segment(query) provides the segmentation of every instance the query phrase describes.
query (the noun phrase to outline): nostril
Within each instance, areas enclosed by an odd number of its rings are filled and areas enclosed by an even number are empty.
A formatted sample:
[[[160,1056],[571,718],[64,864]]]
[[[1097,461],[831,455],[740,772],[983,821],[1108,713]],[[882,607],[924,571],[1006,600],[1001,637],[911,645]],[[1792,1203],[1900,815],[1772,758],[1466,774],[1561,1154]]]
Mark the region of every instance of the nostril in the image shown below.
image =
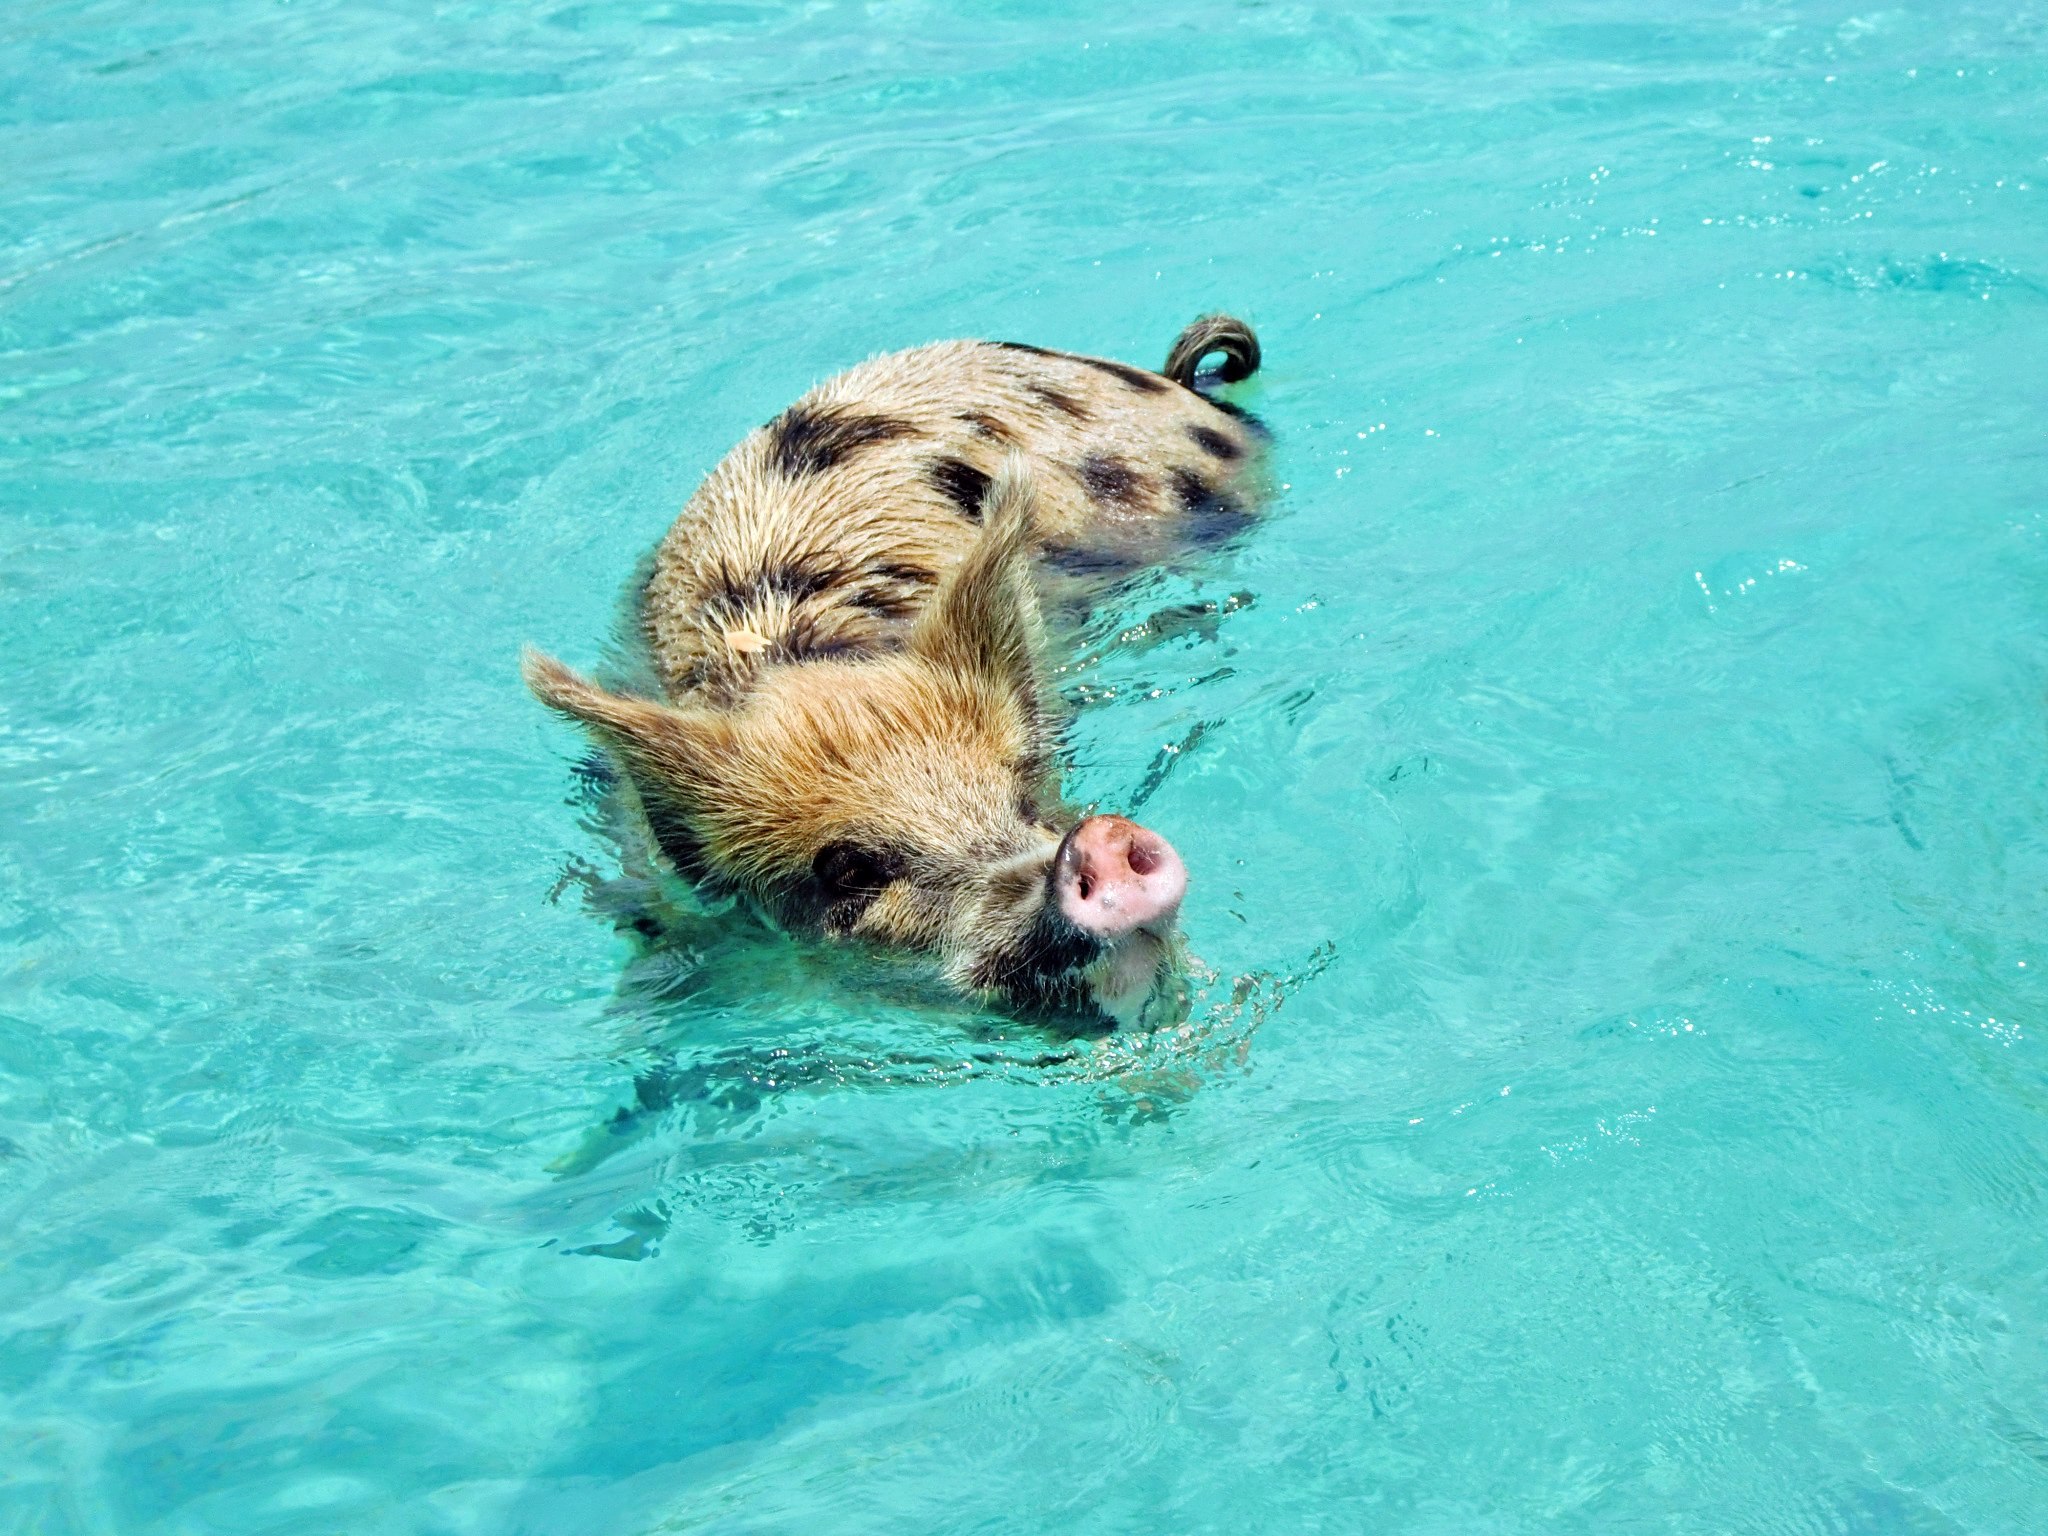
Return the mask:
[[[1142,877],[1153,873],[1160,865],[1159,851],[1156,845],[1147,840],[1133,839],[1127,851],[1127,863],[1132,872]]]
[[[1077,893],[1080,899],[1085,902],[1092,896],[1093,883],[1089,877],[1084,874],[1079,879],[1077,883]]]

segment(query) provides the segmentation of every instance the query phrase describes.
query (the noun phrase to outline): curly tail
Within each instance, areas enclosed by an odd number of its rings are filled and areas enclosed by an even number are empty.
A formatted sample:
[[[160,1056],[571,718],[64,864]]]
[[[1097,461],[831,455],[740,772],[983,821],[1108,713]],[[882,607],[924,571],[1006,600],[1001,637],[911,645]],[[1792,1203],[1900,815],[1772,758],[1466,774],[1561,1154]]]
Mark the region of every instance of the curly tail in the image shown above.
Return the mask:
[[[1233,383],[1251,376],[1261,364],[1259,341],[1248,323],[1223,313],[1201,316],[1184,329],[1171,348],[1161,373],[1185,387],[1194,388],[1201,362],[1212,353],[1223,353],[1223,361],[1215,375],[1223,383]]]

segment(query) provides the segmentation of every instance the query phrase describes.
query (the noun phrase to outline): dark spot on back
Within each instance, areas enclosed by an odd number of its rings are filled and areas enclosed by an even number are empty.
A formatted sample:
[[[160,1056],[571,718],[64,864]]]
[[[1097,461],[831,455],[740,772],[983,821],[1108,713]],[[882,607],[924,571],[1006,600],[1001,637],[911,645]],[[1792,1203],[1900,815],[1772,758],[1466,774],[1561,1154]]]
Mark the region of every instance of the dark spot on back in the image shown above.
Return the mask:
[[[999,420],[981,411],[966,411],[958,414],[956,419],[970,426],[980,435],[995,441],[1009,443],[1017,441],[1014,431]]]
[[[744,575],[722,564],[711,584],[706,610],[732,617],[759,610],[777,595],[798,604],[847,582],[852,573],[824,554],[800,554]]]
[[[870,573],[879,578],[920,588],[934,585],[938,579],[936,573],[924,567],[903,563],[891,563],[873,566]]]
[[[1243,451],[1241,445],[1222,433],[1198,424],[1190,424],[1186,429],[1188,436],[1207,453],[1219,459],[1231,461],[1241,458]]]
[[[772,638],[771,646],[765,654],[770,661],[789,664],[857,657],[875,648],[858,639],[828,630],[815,613],[800,613],[793,616],[784,630]]]
[[[796,405],[770,423],[769,457],[777,470],[792,479],[829,470],[862,447],[911,434],[914,428],[899,419],[831,407]]]
[[[937,574],[921,567],[903,564],[888,564],[872,567],[863,573],[864,585],[849,593],[847,599],[852,605],[884,617],[899,617],[913,608],[924,590],[936,584]]]
[[[1089,420],[1089,412],[1074,395],[1052,384],[1025,378],[1022,382],[1027,392],[1045,406],[1075,421]],[[1007,351],[1077,363],[1091,361],[1053,350],[1017,342],[999,342],[991,344]]]
[[[1192,512],[1214,497],[1215,491],[1199,473],[1189,468],[1174,468],[1169,474],[1175,497],[1183,511]]]
[[[1071,395],[1053,386],[1035,383],[1027,385],[1028,392],[1046,406],[1076,421],[1085,421],[1089,419],[1089,413],[1082,404]]]
[[[1197,542],[1218,542],[1239,533],[1250,520],[1248,510],[1237,497],[1212,486],[1196,471],[1183,467],[1170,472],[1175,497],[1188,519],[1188,533]]]
[[[850,573],[834,564],[820,559],[798,557],[763,570],[755,583],[763,593],[780,594],[799,602],[835,587],[845,581]]]
[[[709,584],[709,595],[704,607],[708,610],[722,610],[728,614],[735,614],[750,607],[758,599],[760,591],[755,574],[740,575],[722,562],[716,576]]]
[[[851,594],[847,600],[851,605],[884,618],[902,617],[916,604],[915,596],[880,590],[868,590]]]
[[[948,457],[936,460],[927,471],[928,477],[935,488],[949,499],[963,515],[976,522],[981,520],[984,500],[990,485],[990,476],[959,459]]]
[[[1168,381],[1158,375],[1119,362],[1078,355],[1073,355],[1072,360],[1116,378],[1136,392],[1152,394],[1165,392],[1170,386]]]
[[[1134,507],[1149,488],[1144,479],[1123,459],[1110,455],[1091,455],[1083,460],[1078,471],[1080,479],[1092,498],[1127,508]]]

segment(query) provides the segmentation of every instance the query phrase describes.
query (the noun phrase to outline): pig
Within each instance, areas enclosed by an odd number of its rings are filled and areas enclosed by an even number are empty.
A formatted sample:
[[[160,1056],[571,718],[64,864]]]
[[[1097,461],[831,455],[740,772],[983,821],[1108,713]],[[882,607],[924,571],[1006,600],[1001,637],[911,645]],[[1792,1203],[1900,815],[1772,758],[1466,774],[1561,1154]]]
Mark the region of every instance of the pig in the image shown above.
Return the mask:
[[[1057,699],[1048,686],[1043,583],[1092,589],[1241,527],[1256,509],[1263,428],[1211,390],[1252,375],[1261,359],[1254,331],[1237,318],[1210,314],[1180,333],[1160,371],[1023,344],[950,340],[872,359],[820,385],[742,441],[701,483],[659,545],[630,611],[654,686],[647,696],[608,688],[529,648],[524,677],[542,703],[586,728],[609,755],[660,853],[684,879],[789,931],[913,956],[961,993],[1017,1014],[1071,1016],[1127,1027],[1152,1015],[1178,984],[1177,919],[1188,871],[1166,838],[1118,814],[1077,814],[1061,802]]]

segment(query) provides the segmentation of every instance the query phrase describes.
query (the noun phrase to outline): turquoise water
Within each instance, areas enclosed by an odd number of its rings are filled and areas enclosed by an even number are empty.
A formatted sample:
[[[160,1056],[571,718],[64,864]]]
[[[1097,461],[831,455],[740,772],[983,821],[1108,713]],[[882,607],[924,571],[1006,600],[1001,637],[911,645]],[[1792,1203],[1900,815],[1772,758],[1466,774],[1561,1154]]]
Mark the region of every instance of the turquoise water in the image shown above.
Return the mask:
[[[0,15],[0,642],[0,1530],[38,1532],[1559,1532],[2040,1533],[2048,1501],[2048,7],[1641,3],[998,7],[22,3]],[[617,864],[574,771],[581,749],[517,684],[521,641],[596,660],[622,583],[704,469],[814,380],[874,351],[965,333],[1157,361],[1182,322],[1212,306],[1255,320],[1269,364],[1242,396],[1277,432],[1276,515],[1198,574],[1131,593],[1066,680],[1083,697],[1070,792],[1139,813],[1187,857],[1191,941],[1215,975],[1186,1031],[1078,1043],[861,991],[818,955],[715,929],[642,953],[577,883]],[[1217,602],[1214,622],[1148,647],[1134,622],[1179,601]]]

